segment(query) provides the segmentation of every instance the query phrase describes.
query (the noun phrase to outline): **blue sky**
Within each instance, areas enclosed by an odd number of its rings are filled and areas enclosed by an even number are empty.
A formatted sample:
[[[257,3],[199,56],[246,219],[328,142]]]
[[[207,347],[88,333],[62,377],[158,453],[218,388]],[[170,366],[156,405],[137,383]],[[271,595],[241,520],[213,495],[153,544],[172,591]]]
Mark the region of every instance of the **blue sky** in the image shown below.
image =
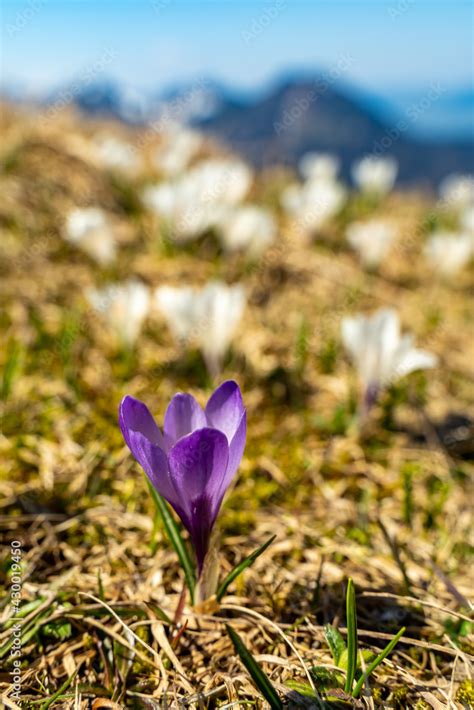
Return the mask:
[[[115,54],[97,71],[138,88],[162,87],[198,77],[211,77],[239,88],[258,87],[284,71],[303,67],[331,69],[345,56],[351,58],[343,79],[386,96],[402,87],[422,87],[438,80],[448,87],[467,86],[472,79],[472,37],[473,3],[454,0],[373,0],[369,2],[354,0],[265,0],[261,1],[175,0],[3,0],[1,74],[3,84],[20,86],[35,92],[43,92],[99,66],[107,50]]]

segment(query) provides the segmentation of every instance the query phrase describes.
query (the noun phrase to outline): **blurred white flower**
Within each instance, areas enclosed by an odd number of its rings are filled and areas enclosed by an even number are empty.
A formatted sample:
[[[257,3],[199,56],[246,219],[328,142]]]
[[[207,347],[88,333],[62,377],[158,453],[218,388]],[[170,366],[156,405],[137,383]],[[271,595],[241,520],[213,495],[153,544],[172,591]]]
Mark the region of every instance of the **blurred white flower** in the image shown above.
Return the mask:
[[[159,147],[154,154],[154,163],[159,170],[166,175],[171,176],[177,175],[184,171],[191,161],[197,154],[201,148],[203,141],[202,136],[196,132],[178,125],[168,127],[167,131],[162,136],[162,141]]]
[[[250,256],[257,257],[261,254],[274,242],[277,231],[276,221],[269,211],[255,205],[245,205],[225,210],[219,222],[219,236],[225,249],[231,251],[245,250]]]
[[[65,240],[86,252],[101,265],[109,265],[116,257],[116,243],[113,228],[105,211],[99,208],[89,207],[91,208],[77,208],[68,213],[62,234]]]
[[[157,307],[166,319],[169,328],[175,338],[180,342],[184,342],[191,339],[192,333],[196,323],[197,318],[196,311],[196,291],[190,287],[178,287],[162,286],[155,289],[154,300]]]
[[[148,314],[150,307],[150,293],[148,287],[139,281],[131,280],[121,284],[112,284],[101,289],[90,289],[86,294],[88,300],[91,305],[104,319],[120,341],[128,347],[132,346],[138,337],[144,321]]]
[[[341,209],[346,199],[346,190],[341,184],[332,180],[320,179],[311,179],[300,186],[296,185],[290,185],[284,191],[281,197],[281,202],[286,212],[290,214],[295,218],[300,229],[305,233],[316,232],[328,223]]]
[[[153,212],[165,220],[168,224],[172,233],[173,240],[180,243],[187,242],[197,238],[214,226],[221,211],[212,201],[205,199],[202,195],[188,196],[193,186],[184,181],[174,183],[165,183],[155,186],[150,186],[145,189],[143,195],[144,204]]]
[[[295,215],[302,206],[303,202],[302,195],[303,190],[301,185],[294,183],[285,187],[280,197],[280,201],[283,208],[288,214]]]
[[[363,192],[376,194],[380,196],[388,194],[394,186],[398,170],[396,159],[389,157],[366,156],[353,164],[352,169],[352,177],[357,187]]]
[[[467,233],[434,232],[429,238],[425,246],[425,254],[432,266],[439,274],[445,278],[451,277],[455,275],[469,262],[473,255],[474,251],[474,243],[471,235]]]
[[[229,286],[220,282],[211,282],[202,291],[198,300],[199,323],[203,324],[200,339],[201,347],[205,361],[211,374],[216,375],[220,372],[223,358],[231,342],[236,329],[242,317],[245,305],[245,292],[241,285]]]
[[[250,187],[252,180],[252,173],[249,167],[240,161],[233,159],[214,159],[201,162],[173,182],[167,182],[146,188],[143,199],[148,208],[169,222],[174,238],[178,241],[186,241],[197,238],[208,229],[218,224],[225,207],[236,205],[244,198]]]
[[[191,191],[195,191],[201,197],[215,203],[221,203],[229,205],[235,205],[241,202],[248,192],[252,184],[253,176],[251,169],[239,159],[229,158],[215,158],[200,162],[188,173],[187,177],[191,187]]]
[[[332,181],[336,180],[340,165],[339,159],[335,156],[329,153],[308,152],[302,156],[298,166],[301,174],[306,180],[318,179]]]
[[[364,388],[364,408],[368,409],[376,400],[382,388],[415,370],[435,367],[437,361],[437,357],[425,351],[416,349],[411,335],[401,335],[398,314],[394,309],[379,309],[371,316],[360,315],[344,318],[342,322],[342,339],[344,345],[353,359]]]
[[[108,168],[126,173],[134,173],[140,168],[140,161],[133,146],[111,135],[102,134],[95,138],[96,148],[96,154],[100,162]]]
[[[439,194],[446,207],[456,209],[460,209],[474,205],[474,177],[470,175],[451,174],[442,180],[439,187]]]
[[[178,204],[178,186],[171,183],[163,183],[153,186],[147,186],[142,193],[142,199],[146,207],[151,211],[167,220],[171,220],[177,210]]]
[[[463,211],[461,215],[460,224],[461,222],[461,228],[470,234],[474,236],[474,205],[466,207]]]
[[[387,221],[379,219],[374,219],[364,222],[356,222],[349,224],[346,233],[347,242],[357,251],[364,266],[371,268],[377,267],[382,261],[387,254],[395,237],[395,230],[393,224]]]
[[[202,353],[209,372],[214,376],[220,372],[223,359],[242,316],[245,304],[245,293],[242,285],[228,286],[220,281],[209,282],[201,291],[188,288],[159,287],[155,293],[155,302],[165,318],[172,333],[181,342],[191,341],[196,343]]]

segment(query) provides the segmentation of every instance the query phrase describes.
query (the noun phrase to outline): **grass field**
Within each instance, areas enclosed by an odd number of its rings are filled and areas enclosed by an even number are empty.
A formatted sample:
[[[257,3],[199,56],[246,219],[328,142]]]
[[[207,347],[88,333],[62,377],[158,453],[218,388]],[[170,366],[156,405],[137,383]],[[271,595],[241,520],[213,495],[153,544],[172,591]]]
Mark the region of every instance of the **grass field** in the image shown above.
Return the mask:
[[[439,208],[433,195],[395,191],[376,204],[355,193],[315,240],[304,239],[281,208],[278,197],[292,175],[280,169],[256,175],[248,199],[271,210],[278,223],[278,238],[258,260],[250,261],[241,253],[225,254],[211,229],[190,245],[175,245],[161,220],[145,210],[140,197],[144,186],[160,177],[149,157],[160,139],[110,125],[106,129],[139,146],[145,162],[135,175],[124,175],[99,166],[88,146],[99,126],[62,113],[41,119],[5,108],[2,119],[1,294],[2,305],[0,483],[3,592],[1,605],[0,680],[5,707],[50,708],[266,707],[266,703],[234,649],[224,624],[231,624],[288,707],[469,708],[474,706],[470,667],[474,657],[471,594],[472,582],[469,417],[473,417],[471,291],[473,274],[466,268],[450,283],[437,278],[422,256],[423,243],[434,226],[451,227],[456,216]],[[145,401],[161,427],[167,404],[176,391],[191,392],[203,405],[217,383],[230,378],[239,382],[247,412],[247,443],[243,460],[218,518],[222,575],[274,534],[277,538],[230,587],[220,604],[213,598],[193,608],[183,593],[185,577],[150,497],[143,473],[124,444],[117,420],[118,403],[126,393]],[[248,304],[220,376],[212,382],[198,350],[177,345],[160,313],[151,312],[134,347],[123,349],[84,296],[88,289],[132,277],[150,286],[201,286],[211,279],[244,284]],[[362,430],[357,425],[358,376],[340,341],[343,316],[395,306],[405,330],[413,333],[419,346],[439,356],[438,367],[403,378],[382,395]],[[342,690],[345,671],[331,652],[326,625],[334,625],[346,639],[345,594],[349,577],[355,583],[362,670],[403,626],[406,630],[391,654],[378,666],[356,700]],[[113,221],[118,245],[116,261],[103,267],[61,238],[65,217],[73,207],[102,207]],[[397,226],[396,243],[377,271],[364,271],[343,237],[347,223],[372,215],[390,218]],[[14,616],[21,616],[21,699],[13,691]],[[16,576],[21,578],[20,608],[15,611],[12,594]],[[219,149],[207,143],[202,152],[212,154]]]

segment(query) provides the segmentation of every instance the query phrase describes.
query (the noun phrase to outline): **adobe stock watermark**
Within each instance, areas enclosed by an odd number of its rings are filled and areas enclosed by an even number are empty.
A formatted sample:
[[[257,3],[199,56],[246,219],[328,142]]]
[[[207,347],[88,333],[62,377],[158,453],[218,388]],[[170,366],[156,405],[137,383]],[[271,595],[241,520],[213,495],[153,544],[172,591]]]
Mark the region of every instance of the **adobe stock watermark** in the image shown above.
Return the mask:
[[[245,44],[250,44],[264,32],[271,24],[288,6],[287,0],[276,0],[262,11],[259,16],[254,18],[248,27],[241,31],[240,35]]]
[[[68,89],[61,91],[55,100],[45,111],[40,118],[44,123],[53,118],[66,106],[72,104],[77,95],[85,88],[91,85],[94,81],[105,69],[112,62],[117,58],[118,54],[117,50],[113,48],[106,48],[102,53],[81,75]]]
[[[392,20],[399,18],[401,16],[409,9],[415,4],[415,0],[399,0],[395,3],[387,7],[387,12]]]
[[[203,77],[199,77],[186,92],[168,102],[165,108],[157,119],[150,123],[146,131],[141,136],[133,150],[136,151],[142,149],[156,137],[164,133],[170,128],[185,121],[193,105],[200,95],[208,89],[210,85],[210,79]]]
[[[307,112],[311,105],[318,101],[328,90],[354,63],[354,58],[349,54],[343,54],[328,72],[324,73],[322,76],[311,82],[311,88],[301,97],[297,98],[292,102],[291,106],[283,111],[280,120],[273,122],[273,128],[277,135],[279,135],[293,126],[295,122],[301,119],[303,115]]]
[[[10,672],[12,684],[12,694],[9,696],[19,702],[21,698],[21,692],[22,676],[21,669],[22,647],[22,620],[20,616],[20,605],[22,594],[22,568],[21,564],[22,556],[22,543],[18,540],[12,540],[10,544],[11,575],[10,582],[11,582],[10,593],[12,613],[11,620],[13,624],[10,629],[11,637],[11,641],[10,658],[12,666]]]
[[[6,26],[7,35],[11,38],[17,35],[30,24],[30,23],[43,7],[47,4],[47,0],[28,0],[24,7],[16,13],[14,23]]]
[[[151,6],[155,13],[159,13],[168,8],[174,1],[175,0],[151,0]]]

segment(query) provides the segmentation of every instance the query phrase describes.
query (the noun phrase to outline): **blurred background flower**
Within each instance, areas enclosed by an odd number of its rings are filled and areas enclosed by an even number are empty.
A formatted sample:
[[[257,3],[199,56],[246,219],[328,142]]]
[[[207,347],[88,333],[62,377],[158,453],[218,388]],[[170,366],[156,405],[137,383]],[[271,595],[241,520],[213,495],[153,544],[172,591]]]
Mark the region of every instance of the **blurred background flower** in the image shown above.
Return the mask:
[[[141,282],[131,280],[122,284],[111,284],[100,290],[91,288],[86,294],[87,298],[94,309],[103,317],[119,341],[127,347],[132,346],[138,338],[142,325],[149,312],[150,302],[149,289]]]
[[[395,232],[394,225],[388,221],[379,219],[374,219],[364,222],[355,222],[348,225],[346,232],[346,238],[350,245],[357,251],[364,266],[371,268],[377,267],[386,256],[395,237]]]
[[[356,186],[363,192],[371,193],[377,195],[382,196],[390,192],[394,185],[398,169],[397,162],[392,158],[380,158],[372,156],[367,156],[358,161],[353,165],[352,174]]]
[[[229,209],[224,211],[218,225],[220,238],[225,249],[230,252],[242,250],[253,258],[260,256],[275,240],[277,231],[276,221],[271,212],[256,205],[245,204],[239,207]]]
[[[415,349],[412,335],[401,335],[398,313],[392,309],[381,309],[370,316],[358,315],[354,317],[345,317],[342,322],[342,337],[344,345],[353,359],[363,386],[363,403],[368,408],[376,401],[381,390],[390,384],[416,370],[435,367],[437,363],[437,357],[426,351]]]
[[[67,216],[63,232],[63,236],[66,240],[84,251],[101,265],[105,266],[114,261],[116,254],[116,243],[113,228],[110,219],[102,209],[95,207],[78,208],[71,211]]]
[[[201,291],[188,288],[159,287],[155,294],[155,301],[165,318],[170,329],[178,340],[185,344],[189,342],[197,344],[202,353],[210,375],[215,376],[221,371],[224,357],[242,316],[245,304],[245,293],[242,285],[230,286],[220,282],[209,282]]]
[[[237,205],[245,196],[251,186],[252,174],[249,168],[242,161],[229,159],[211,159],[202,161],[188,170],[186,174],[178,178],[173,182],[163,182],[156,186],[148,186],[143,193],[143,199],[146,206],[168,222],[173,238],[179,241],[186,241],[195,239],[218,223],[220,215],[226,207]]]
[[[472,237],[468,234],[440,232],[435,232],[430,237],[427,242],[425,249],[425,253],[432,267],[440,274],[444,277],[449,278],[455,276],[461,269],[467,265],[474,255],[474,248]]]

